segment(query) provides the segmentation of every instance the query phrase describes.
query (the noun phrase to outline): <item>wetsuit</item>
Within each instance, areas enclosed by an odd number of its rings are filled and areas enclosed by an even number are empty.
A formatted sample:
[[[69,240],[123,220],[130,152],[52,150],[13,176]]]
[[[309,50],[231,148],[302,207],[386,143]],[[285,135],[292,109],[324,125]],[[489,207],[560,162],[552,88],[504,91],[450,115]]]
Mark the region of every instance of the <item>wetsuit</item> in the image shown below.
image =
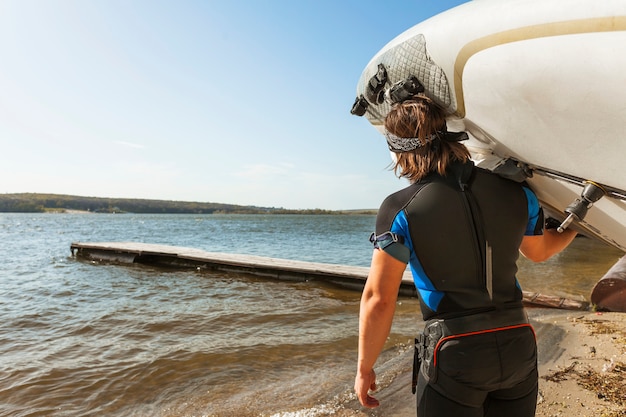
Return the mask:
[[[462,416],[505,415],[509,417],[534,415],[537,390],[536,341],[522,306],[522,292],[516,278],[519,247],[524,236],[542,234],[543,214],[536,197],[529,188],[468,164],[453,163],[445,177],[434,173],[387,198],[380,207],[373,239],[375,246],[410,265],[419,296],[426,329],[420,354],[422,360],[418,383],[418,416]]]

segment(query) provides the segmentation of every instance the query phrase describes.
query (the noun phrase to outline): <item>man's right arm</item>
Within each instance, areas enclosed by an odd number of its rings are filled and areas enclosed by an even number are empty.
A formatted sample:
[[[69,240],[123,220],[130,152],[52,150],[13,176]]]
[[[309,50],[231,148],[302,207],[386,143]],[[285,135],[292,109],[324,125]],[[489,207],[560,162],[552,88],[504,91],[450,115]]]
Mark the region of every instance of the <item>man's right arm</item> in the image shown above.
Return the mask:
[[[567,229],[560,233],[555,229],[544,229],[543,235],[528,236],[524,236],[520,248],[520,252],[527,258],[535,262],[541,262],[546,260],[565,249],[574,239],[578,233],[575,230]]]

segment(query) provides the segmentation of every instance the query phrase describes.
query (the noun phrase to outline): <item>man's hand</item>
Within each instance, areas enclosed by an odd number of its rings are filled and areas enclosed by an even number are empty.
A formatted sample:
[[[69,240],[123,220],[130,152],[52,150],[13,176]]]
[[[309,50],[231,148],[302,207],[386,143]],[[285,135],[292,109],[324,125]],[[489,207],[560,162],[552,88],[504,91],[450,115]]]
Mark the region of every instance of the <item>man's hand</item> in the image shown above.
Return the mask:
[[[373,369],[371,371],[363,373],[359,371],[355,379],[355,384],[354,388],[358,399],[360,403],[364,406],[368,408],[374,408],[380,405],[379,401],[373,397],[369,395],[369,391],[376,391],[376,375]]]

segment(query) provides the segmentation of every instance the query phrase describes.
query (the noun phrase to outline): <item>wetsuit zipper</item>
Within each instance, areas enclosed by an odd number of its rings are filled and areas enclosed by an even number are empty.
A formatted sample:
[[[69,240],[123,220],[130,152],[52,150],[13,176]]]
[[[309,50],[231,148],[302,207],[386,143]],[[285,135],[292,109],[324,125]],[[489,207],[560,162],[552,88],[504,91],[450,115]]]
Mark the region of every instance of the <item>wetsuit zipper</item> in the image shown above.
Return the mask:
[[[477,263],[477,282],[487,287],[486,278],[486,245],[482,230],[482,224],[477,213],[478,208],[474,207],[476,203],[472,193],[467,189],[467,185],[461,185],[461,192],[463,196],[465,209],[471,221],[471,227],[473,231],[474,252]]]

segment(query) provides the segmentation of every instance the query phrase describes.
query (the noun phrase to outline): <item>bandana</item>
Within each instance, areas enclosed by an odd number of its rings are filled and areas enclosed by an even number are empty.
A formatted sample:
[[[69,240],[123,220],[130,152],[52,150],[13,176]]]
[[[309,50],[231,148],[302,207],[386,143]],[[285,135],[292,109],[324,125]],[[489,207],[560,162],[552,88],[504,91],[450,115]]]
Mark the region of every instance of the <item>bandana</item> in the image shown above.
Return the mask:
[[[424,140],[426,141],[423,143],[418,137],[406,138],[399,137],[385,130],[384,134],[389,148],[392,152],[396,152],[398,153],[411,151],[421,147],[425,146],[430,143],[434,140],[438,138],[437,132]]]
[[[414,150],[427,145],[438,139],[442,139],[451,142],[457,142],[469,139],[468,135],[464,132],[447,132],[445,126],[443,130],[438,131],[426,138],[423,143],[418,137],[406,138],[399,137],[385,130],[384,134],[390,151],[397,153],[413,151]]]

